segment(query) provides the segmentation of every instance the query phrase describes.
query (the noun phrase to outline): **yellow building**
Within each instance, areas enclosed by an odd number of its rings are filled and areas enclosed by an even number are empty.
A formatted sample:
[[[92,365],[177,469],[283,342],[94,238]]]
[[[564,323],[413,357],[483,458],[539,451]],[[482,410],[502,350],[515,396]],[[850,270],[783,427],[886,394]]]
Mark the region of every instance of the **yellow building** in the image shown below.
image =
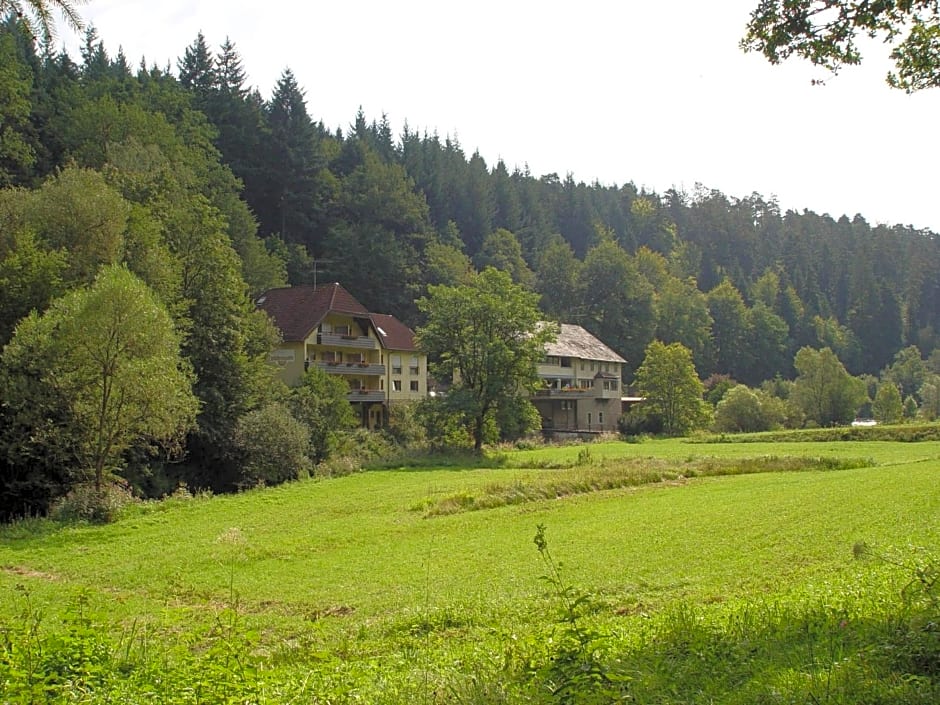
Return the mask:
[[[316,287],[302,286],[271,289],[257,299],[257,306],[268,314],[282,334],[282,343],[271,353],[270,360],[278,366],[281,378],[289,385],[298,385],[304,373],[313,364],[329,374],[340,375],[349,385],[349,399],[358,412],[363,425],[372,428],[384,426],[387,420],[388,405],[422,398],[427,395],[427,358],[416,349],[413,331],[392,315],[371,313],[337,282]]]

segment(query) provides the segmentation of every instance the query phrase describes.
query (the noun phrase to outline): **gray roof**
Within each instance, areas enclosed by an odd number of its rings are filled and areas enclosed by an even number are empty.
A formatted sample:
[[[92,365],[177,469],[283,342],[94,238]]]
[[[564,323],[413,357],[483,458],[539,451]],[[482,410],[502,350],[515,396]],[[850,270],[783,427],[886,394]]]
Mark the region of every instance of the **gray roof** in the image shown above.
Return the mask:
[[[556,341],[546,346],[546,354],[551,356],[570,357],[581,359],[608,362],[626,363],[626,360],[583,328],[577,325],[562,323]]]

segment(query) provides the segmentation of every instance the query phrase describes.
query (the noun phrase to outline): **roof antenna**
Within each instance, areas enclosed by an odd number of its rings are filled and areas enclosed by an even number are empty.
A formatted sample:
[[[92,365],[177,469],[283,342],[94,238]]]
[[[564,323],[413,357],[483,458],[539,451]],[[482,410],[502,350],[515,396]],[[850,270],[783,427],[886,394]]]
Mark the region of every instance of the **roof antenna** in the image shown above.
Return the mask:
[[[329,259],[319,259],[313,258],[313,286],[316,291],[317,285],[317,265],[320,263],[331,263],[335,260]]]

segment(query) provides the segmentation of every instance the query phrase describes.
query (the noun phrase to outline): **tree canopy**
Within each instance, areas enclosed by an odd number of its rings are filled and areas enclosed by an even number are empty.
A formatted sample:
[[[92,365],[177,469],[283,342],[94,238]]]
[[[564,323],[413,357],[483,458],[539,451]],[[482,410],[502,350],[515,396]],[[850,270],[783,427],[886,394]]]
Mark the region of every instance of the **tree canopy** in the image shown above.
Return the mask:
[[[455,286],[433,285],[428,288],[428,295],[417,302],[418,308],[426,317],[426,323],[417,330],[417,344],[428,355],[432,374],[442,382],[453,382],[449,395],[461,401],[463,411],[470,420],[475,450],[479,451],[484,441],[485,425],[510,400],[533,391],[537,382],[536,363],[544,356],[545,344],[554,339],[556,332],[553,326],[541,324],[536,295],[513,283],[509,274],[493,268],[487,268],[465,284]]]
[[[3,402],[16,413],[27,414],[50,395],[62,402],[68,414],[68,423],[35,436],[36,444],[73,448],[82,469],[98,490],[109,475],[123,465],[122,455],[133,443],[178,444],[194,423],[198,403],[192,393],[192,372],[180,356],[180,342],[171,318],[151,290],[124,267],[116,266],[103,270],[89,289],[75,289],[56,301],[43,315],[34,313],[20,323],[2,358],[10,376]]]
[[[703,398],[704,388],[696,373],[690,350],[680,343],[665,344],[655,339],[647,347],[643,361],[636,373],[637,391],[645,398],[643,404],[644,412],[660,418],[664,432],[671,435],[680,435],[702,425],[707,418]]]
[[[807,419],[820,426],[827,426],[851,421],[868,397],[865,385],[863,381],[849,374],[834,352],[827,347],[819,351],[805,346],[798,351],[794,363],[798,375],[795,381],[792,395],[794,400],[802,409]]]
[[[889,85],[911,92],[940,85],[940,5],[934,0],[903,0],[899,2],[872,2],[868,0],[760,0],[751,17],[741,46],[748,51],[759,51],[774,65],[794,54],[832,71],[862,62],[859,38],[880,38],[891,45],[890,58],[894,61],[895,69],[887,75]]]

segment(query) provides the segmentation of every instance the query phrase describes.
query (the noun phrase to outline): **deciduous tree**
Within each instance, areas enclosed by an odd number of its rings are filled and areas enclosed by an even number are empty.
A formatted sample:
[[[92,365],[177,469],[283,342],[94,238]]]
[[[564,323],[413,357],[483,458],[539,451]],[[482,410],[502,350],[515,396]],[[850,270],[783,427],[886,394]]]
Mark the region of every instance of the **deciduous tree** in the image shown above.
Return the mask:
[[[537,382],[536,364],[544,355],[545,345],[557,335],[553,327],[540,324],[540,314],[537,306],[538,296],[513,283],[508,273],[488,267],[467,284],[458,286],[430,286],[428,296],[418,300],[418,307],[427,316],[427,323],[416,331],[418,346],[429,355],[432,375],[443,381],[453,380],[452,395],[461,400],[471,424],[475,450],[481,450],[487,422],[498,415],[499,408],[514,397],[532,392]]]
[[[299,386],[291,390],[289,406],[295,417],[306,426],[311,460],[316,463],[327,458],[338,446],[340,434],[357,426],[357,420],[348,399],[349,386],[342,378],[329,374],[315,366],[311,366],[304,375]]]
[[[774,65],[794,54],[834,72],[844,65],[860,64],[862,58],[858,38],[880,38],[892,45],[890,56],[897,71],[889,73],[887,79],[890,85],[910,92],[940,85],[940,5],[934,0],[904,0],[900,2],[872,2],[868,0],[761,0],[753,12],[741,45],[746,51],[759,51]]]
[[[109,474],[122,467],[122,455],[133,443],[144,441],[163,445],[181,440],[186,431],[193,426],[197,404],[192,392],[192,374],[180,355],[180,341],[169,315],[149,288],[122,266],[105,268],[89,289],[76,289],[55,301],[47,312],[41,315],[34,313],[20,324],[3,354],[3,363],[10,371],[12,382],[4,394],[7,407],[27,412],[37,398],[54,394],[67,408],[67,426],[48,428],[34,436],[34,443],[74,447],[83,471],[99,490]]]
[[[690,350],[680,343],[665,344],[655,339],[647,347],[643,362],[636,374],[636,384],[639,394],[645,399],[642,406],[645,413],[658,416],[662,421],[664,432],[671,435],[682,435],[702,425],[708,419],[703,396],[704,388],[696,373]]]
[[[897,386],[893,382],[885,380],[880,383],[872,403],[872,415],[878,421],[884,423],[896,423],[901,419],[903,412],[902,398]]]
[[[796,354],[794,364],[798,374],[790,397],[799,405],[808,420],[820,426],[827,426],[839,423],[847,423],[853,419],[859,409],[868,399],[865,382],[849,374],[839,359],[831,349],[815,350],[809,347],[803,347]]]

